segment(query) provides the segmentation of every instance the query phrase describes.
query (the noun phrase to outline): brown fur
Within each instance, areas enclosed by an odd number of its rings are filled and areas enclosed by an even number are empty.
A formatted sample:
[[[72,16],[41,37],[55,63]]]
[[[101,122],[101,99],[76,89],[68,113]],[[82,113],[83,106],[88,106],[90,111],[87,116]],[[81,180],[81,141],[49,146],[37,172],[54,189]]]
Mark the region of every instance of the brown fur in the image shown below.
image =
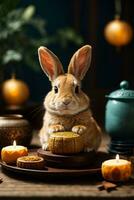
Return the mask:
[[[90,148],[97,150],[100,144],[101,138],[101,131],[99,127],[93,117],[90,108],[90,103],[89,99],[85,93],[81,89],[81,81],[89,67],[89,65],[91,58],[91,47],[87,45],[77,51],[73,56],[70,62],[67,74],[64,74],[61,63],[58,64],[58,58],[49,50],[43,47],[39,48],[39,58],[43,69],[51,81],[52,83],[52,89],[47,95],[45,99],[44,104],[46,111],[44,117],[43,127],[40,132],[40,136],[42,144],[47,143],[51,133],[59,131],[71,131],[75,132],[79,134],[84,134],[85,138],[85,150],[92,149]]]

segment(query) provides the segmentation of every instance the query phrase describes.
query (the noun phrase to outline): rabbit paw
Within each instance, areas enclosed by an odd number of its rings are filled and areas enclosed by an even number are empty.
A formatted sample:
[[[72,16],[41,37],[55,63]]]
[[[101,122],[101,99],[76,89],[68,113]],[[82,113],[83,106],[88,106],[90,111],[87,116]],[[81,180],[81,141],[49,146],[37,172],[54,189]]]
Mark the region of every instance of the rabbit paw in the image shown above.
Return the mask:
[[[82,125],[77,125],[72,128],[72,132],[74,132],[80,135],[84,133],[85,133],[86,129],[86,127]]]
[[[65,131],[64,127],[62,125],[58,124],[59,125],[51,125],[49,128],[49,132],[48,130],[49,134],[56,132],[58,132]]]
[[[48,145],[48,143],[47,142],[42,145],[42,149],[48,151],[49,150]]]

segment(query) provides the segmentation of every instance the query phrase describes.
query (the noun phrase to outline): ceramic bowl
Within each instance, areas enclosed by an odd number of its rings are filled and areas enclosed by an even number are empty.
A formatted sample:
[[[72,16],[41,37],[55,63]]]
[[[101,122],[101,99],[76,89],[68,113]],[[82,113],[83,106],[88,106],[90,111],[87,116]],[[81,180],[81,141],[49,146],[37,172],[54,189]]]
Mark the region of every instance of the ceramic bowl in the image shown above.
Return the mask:
[[[29,123],[26,119],[24,119],[22,115],[18,115],[10,114],[11,115],[6,115],[0,116],[0,148],[4,146],[11,145],[12,145],[14,140],[16,140],[17,144],[20,145],[29,146],[32,138],[32,129]]]

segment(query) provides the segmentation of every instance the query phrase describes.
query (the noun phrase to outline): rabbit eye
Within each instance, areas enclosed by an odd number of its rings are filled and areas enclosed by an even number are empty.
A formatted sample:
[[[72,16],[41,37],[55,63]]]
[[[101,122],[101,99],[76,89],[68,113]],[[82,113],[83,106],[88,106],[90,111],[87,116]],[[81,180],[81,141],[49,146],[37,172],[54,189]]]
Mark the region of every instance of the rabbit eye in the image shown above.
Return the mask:
[[[75,93],[78,94],[79,92],[79,86],[76,86],[75,89]]]
[[[58,87],[56,86],[54,86],[54,92],[57,93],[58,93]]]

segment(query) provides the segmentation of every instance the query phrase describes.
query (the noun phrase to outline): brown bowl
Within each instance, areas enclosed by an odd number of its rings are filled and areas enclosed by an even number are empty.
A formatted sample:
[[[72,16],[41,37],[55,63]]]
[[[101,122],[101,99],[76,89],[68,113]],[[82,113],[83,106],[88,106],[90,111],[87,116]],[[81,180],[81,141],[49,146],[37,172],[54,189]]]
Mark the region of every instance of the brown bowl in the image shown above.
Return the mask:
[[[29,123],[26,119],[24,119],[22,115],[12,114],[8,114],[10,115],[6,115],[0,116],[0,147],[6,146],[8,145],[12,145],[14,140],[16,140],[17,144],[27,146],[30,144],[32,137],[32,129]]]

